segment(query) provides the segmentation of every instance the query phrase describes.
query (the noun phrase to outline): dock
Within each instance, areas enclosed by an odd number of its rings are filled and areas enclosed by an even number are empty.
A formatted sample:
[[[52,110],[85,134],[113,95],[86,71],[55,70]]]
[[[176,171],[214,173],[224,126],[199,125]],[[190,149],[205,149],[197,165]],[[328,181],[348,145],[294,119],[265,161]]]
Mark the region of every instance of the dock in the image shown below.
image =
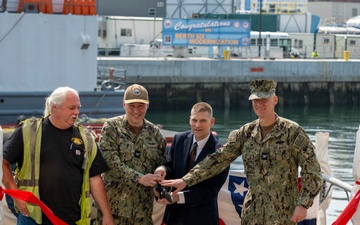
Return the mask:
[[[247,99],[248,93],[247,83],[255,79],[272,79],[278,82],[277,93],[281,104],[285,106],[297,105],[301,106],[324,105],[359,105],[360,75],[360,59],[352,60],[336,59],[332,60],[324,59],[234,59],[229,60],[205,58],[180,58],[164,57],[160,58],[114,57],[103,57],[98,59],[98,65],[105,65],[126,70],[126,84],[138,83],[143,85],[149,90],[152,106],[157,108],[164,104],[175,107],[190,106],[197,101],[207,101],[216,106],[227,107],[238,106],[249,104]]]

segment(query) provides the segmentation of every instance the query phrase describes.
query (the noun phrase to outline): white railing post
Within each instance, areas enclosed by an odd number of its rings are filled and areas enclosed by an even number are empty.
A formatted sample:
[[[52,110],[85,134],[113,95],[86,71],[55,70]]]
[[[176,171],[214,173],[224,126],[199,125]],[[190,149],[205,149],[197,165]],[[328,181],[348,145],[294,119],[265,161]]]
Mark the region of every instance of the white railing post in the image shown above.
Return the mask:
[[[360,125],[359,128],[356,134],[356,144],[354,152],[353,171],[353,175],[355,182],[355,184],[353,185],[352,194],[353,198],[360,189],[360,167],[359,162],[360,164]],[[360,207],[358,206],[352,218],[352,223],[355,225],[359,224],[360,220]]]
[[[316,153],[318,160],[320,164],[322,173],[331,176],[331,172],[330,167],[328,160],[328,147],[329,135],[331,135],[327,132],[316,132],[315,136],[316,138],[315,147],[316,145]],[[321,198],[320,196],[321,201],[318,208],[317,223],[317,224],[321,225],[325,225],[327,224],[326,217],[326,211],[330,204],[332,196],[332,190],[330,187],[331,183],[325,183],[325,187],[322,191],[326,191],[326,195],[325,196],[323,192]]]

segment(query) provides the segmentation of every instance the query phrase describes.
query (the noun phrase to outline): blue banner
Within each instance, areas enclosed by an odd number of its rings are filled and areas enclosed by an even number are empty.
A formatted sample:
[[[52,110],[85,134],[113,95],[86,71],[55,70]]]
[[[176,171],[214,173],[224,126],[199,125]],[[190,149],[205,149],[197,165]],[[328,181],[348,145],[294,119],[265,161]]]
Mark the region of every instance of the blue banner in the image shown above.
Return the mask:
[[[173,19],[165,18],[163,21],[163,45],[182,46],[250,46],[250,31],[251,29],[249,20],[226,20],[204,19]]]

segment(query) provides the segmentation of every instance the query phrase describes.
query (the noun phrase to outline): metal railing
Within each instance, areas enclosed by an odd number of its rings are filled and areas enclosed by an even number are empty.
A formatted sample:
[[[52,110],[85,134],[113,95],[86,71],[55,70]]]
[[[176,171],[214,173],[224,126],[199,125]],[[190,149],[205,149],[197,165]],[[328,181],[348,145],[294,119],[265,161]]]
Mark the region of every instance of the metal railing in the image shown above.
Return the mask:
[[[121,90],[125,88],[126,82],[126,69],[116,68],[108,66],[98,66],[97,81],[97,83],[98,89],[105,90],[103,89],[110,90]],[[108,79],[109,79],[110,70],[113,69],[113,78],[110,82]]]
[[[352,186],[349,184],[342,181],[338,179],[325,174],[322,174],[322,177],[324,181],[329,183],[330,185],[330,186],[326,192],[324,196],[325,199],[328,195],[332,187],[335,186],[343,190],[344,190],[345,193],[347,197],[347,200],[350,201],[350,197],[349,192],[353,191],[352,190]]]

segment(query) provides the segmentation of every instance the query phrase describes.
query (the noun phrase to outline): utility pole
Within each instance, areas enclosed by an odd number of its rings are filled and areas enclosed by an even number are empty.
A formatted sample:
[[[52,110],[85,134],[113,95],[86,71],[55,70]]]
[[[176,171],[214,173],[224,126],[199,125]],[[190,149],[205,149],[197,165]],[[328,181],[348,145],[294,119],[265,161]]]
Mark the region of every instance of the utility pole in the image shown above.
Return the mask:
[[[262,40],[261,36],[262,24],[262,0],[260,0],[260,7],[259,22],[259,33],[258,46],[259,48],[258,53],[258,57],[261,57],[261,50]]]
[[[152,45],[151,49],[153,52],[153,57],[155,57],[155,46],[154,48],[155,40],[155,33],[156,17],[156,8],[150,8],[148,9],[149,15],[150,16],[154,16],[153,30],[153,34]]]

